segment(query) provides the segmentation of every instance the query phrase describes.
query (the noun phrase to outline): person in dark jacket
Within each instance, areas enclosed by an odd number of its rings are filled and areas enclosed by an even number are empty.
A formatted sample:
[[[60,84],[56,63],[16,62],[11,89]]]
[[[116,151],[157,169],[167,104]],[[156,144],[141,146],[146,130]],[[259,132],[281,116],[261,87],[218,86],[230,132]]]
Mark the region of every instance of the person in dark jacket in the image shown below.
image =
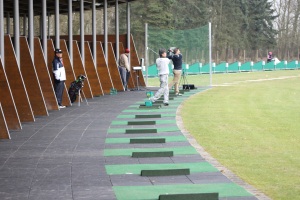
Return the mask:
[[[273,58],[272,52],[269,52],[267,56],[267,63],[271,62]]]
[[[179,93],[179,82],[182,72],[182,55],[179,48],[174,48],[176,49],[169,49],[169,53],[168,58],[172,60],[174,66],[173,73],[174,76],[172,81],[169,85],[169,89],[171,89],[174,85],[175,89],[175,94],[180,96],[183,95]]]
[[[64,88],[64,83],[66,79],[66,75],[65,68],[63,63],[62,54],[62,50],[60,49],[56,49],[55,52],[55,56],[52,62],[53,72],[54,81],[54,85],[55,93],[59,107],[60,108],[64,108],[66,107],[62,105],[62,99]]]

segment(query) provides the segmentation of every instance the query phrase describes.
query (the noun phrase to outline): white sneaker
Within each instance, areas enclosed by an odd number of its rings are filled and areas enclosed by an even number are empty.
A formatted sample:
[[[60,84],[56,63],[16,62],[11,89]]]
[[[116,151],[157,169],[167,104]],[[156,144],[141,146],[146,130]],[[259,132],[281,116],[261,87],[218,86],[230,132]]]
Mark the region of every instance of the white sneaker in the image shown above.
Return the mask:
[[[59,108],[66,108],[66,106],[64,106],[60,105]]]
[[[177,96],[182,96],[182,94],[180,93],[176,93]]]

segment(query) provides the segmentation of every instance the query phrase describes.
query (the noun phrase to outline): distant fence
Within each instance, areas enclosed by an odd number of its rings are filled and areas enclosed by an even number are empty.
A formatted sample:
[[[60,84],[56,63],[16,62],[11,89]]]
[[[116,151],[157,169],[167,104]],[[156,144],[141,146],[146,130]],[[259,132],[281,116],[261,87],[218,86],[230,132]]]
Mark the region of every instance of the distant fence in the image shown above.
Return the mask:
[[[224,62],[220,63],[221,64],[212,63],[212,73],[234,73],[243,72],[262,71],[285,70],[293,70],[300,69],[299,63],[298,60],[294,60],[289,62],[287,61],[281,61],[277,63],[274,62],[274,61],[267,63],[264,61],[253,62],[251,61],[243,63],[239,62],[228,63]],[[210,67],[209,63],[208,63],[203,64],[198,62],[190,65],[183,63],[183,71],[187,74],[209,74],[210,72]],[[158,71],[155,64],[148,66],[148,77],[155,77],[158,75]],[[169,68],[169,69],[171,73],[173,67],[170,63]],[[146,72],[144,70],[142,75],[146,76]]]

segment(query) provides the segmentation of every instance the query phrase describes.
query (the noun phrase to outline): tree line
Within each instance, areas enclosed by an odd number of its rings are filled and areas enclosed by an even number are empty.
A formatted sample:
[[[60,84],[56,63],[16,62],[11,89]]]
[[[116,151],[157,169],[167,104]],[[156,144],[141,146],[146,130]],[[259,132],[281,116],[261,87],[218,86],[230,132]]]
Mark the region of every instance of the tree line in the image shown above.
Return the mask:
[[[144,24],[148,22],[148,26],[163,30],[182,30],[195,29],[207,25],[210,21],[212,24],[213,54],[213,58],[216,62],[229,61],[241,61],[265,59],[268,51],[272,51],[275,56],[282,60],[298,59],[299,55],[299,30],[300,0],[200,0],[167,0],[163,1],[157,0],[140,0],[131,3],[131,31],[134,36],[136,44],[140,57],[144,57]],[[119,19],[125,31],[126,20],[124,17]],[[125,4],[121,12],[126,12]]]

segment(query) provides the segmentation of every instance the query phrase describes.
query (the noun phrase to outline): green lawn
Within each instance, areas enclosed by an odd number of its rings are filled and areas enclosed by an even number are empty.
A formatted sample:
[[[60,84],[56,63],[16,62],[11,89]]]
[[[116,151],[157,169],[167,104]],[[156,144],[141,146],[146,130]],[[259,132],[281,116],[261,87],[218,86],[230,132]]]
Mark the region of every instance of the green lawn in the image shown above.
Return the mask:
[[[213,84],[218,85],[226,83],[236,83],[229,86],[217,86],[205,92],[200,93],[187,100],[184,104],[181,114],[186,128],[197,140],[200,145],[221,163],[232,171],[244,180],[257,188],[273,199],[300,199],[300,96],[300,70],[289,71],[259,72],[248,73],[222,74],[213,75]],[[284,76],[297,76],[299,77],[279,80],[263,80],[256,82],[243,82],[247,80],[253,80],[283,77]],[[201,75],[199,76],[188,76],[190,82],[196,85],[200,84]]]

